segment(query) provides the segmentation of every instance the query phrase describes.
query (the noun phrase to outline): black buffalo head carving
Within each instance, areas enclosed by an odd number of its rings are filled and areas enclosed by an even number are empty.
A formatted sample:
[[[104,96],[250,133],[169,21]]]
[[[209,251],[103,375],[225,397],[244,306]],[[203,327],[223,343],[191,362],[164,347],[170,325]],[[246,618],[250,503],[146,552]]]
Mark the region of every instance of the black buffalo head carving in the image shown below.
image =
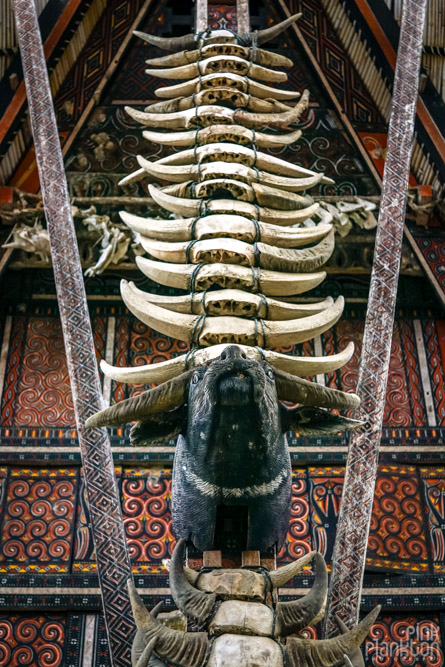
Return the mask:
[[[176,378],[98,413],[87,421],[87,426],[119,425],[131,421],[137,421],[131,431],[131,442],[136,445],[155,445],[179,434],[173,469],[173,527],[176,537],[191,540],[198,549],[206,550],[214,548],[216,513],[220,506],[240,506],[248,510],[248,531],[246,549],[263,551],[283,542],[289,522],[291,491],[291,464],[284,433],[293,429],[304,435],[324,435],[357,427],[360,422],[331,414],[326,408],[347,409],[357,407],[357,397],[304,380],[273,368],[265,361],[249,360],[240,347],[231,344],[210,364],[186,372]],[[282,400],[301,404],[293,408],[285,407]]]

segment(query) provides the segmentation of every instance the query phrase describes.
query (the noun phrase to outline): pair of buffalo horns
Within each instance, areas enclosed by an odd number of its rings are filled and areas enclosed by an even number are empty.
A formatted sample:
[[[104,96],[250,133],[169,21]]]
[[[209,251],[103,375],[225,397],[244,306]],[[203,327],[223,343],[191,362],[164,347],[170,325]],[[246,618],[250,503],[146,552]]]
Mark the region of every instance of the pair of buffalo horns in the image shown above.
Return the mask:
[[[198,315],[171,311],[145,299],[143,294],[122,280],[121,292],[124,302],[131,312],[143,323],[168,336],[202,346],[214,345],[221,342],[257,345],[270,349],[303,342],[323,333],[334,325],[342,315],[345,300],[341,297],[322,311],[309,316],[275,321],[267,319],[246,319],[232,315],[214,316]]]
[[[204,37],[204,43],[214,35],[218,37],[218,41],[236,42],[236,38],[231,31],[209,31],[208,37],[205,32],[202,38],[200,35],[190,34],[174,38],[163,38],[138,31],[134,31],[135,35],[152,45],[170,51],[175,51],[193,49]],[[300,13],[292,16],[278,24],[266,29],[249,33],[243,37],[243,41],[248,45],[256,44],[260,46],[275,38],[300,18],[302,14]]]
[[[133,384],[159,384],[171,380],[179,375],[196,367],[207,364],[219,357],[224,350],[230,344],[220,344],[194,351],[166,361],[143,366],[129,367],[115,367],[102,360],[100,364],[101,369],[105,376],[118,382]],[[340,368],[350,360],[354,352],[354,345],[352,341],[339,353],[322,357],[305,357],[291,356],[277,352],[244,345],[239,346],[247,358],[258,360],[264,359],[269,365],[290,375],[306,377],[331,372]]]
[[[153,414],[170,411],[184,404],[188,385],[194,371],[190,370],[154,388],[116,404],[101,411],[92,416],[86,421],[85,426],[90,427],[117,426],[134,421],[143,421]],[[284,401],[323,408],[344,410],[357,409],[360,404],[360,399],[356,394],[348,393],[326,387],[289,374],[283,371],[273,369],[275,377],[278,399]]]

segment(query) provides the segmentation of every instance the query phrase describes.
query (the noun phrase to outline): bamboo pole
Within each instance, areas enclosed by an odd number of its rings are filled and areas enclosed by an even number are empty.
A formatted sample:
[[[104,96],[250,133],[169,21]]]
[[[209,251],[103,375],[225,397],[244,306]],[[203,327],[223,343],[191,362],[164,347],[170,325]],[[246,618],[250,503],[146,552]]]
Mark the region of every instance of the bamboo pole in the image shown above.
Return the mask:
[[[13,0],[14,9],[42,194],[50,241],[57,293],[84,473],[101,591],[112,663],[113,667],[129,667],[131,663],[130,651],[134,627],[126,584],[131,572],[110,443],[105,429],[84,429],[85,420],[103,407],[92,334],[87,306],[82,273],[58,133],[35,6],[33,0]]]
[[[397,59],[379,218],[376,240],[358,386],[358,392],[362,400],[362,417],[367,425],[357,432],[350,444],[334,551],[325,630],[327,635],[335,634],[337,630],[335,614],[351,626],[358,621],[362,585],[373,500],[386,393],[403,234],[418,88],[418,80],[427,0],[405,0]]]

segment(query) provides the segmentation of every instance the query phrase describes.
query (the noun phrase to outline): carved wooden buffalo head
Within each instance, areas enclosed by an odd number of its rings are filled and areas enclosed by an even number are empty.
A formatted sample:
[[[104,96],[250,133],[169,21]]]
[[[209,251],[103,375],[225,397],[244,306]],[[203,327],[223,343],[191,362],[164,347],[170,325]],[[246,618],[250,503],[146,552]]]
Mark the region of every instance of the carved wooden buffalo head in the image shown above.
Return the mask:
[[[291,464],[283,433],[294,429],[303,435],[327,434],[357,427],[361,423],[332,414],[324,408],[347,409],[356,407],[357,397],[316,384],[274,368],[264,360],[249,359],[242,347],[231,345],[224,348],[220,355],[208,364],[186,372],[152,389],[104,410],[88,420],[87,426],[117,425],[136,420],[131,432],[132,444],[149,446],[162,443],[179,434],[173,470],[173,527],[176,535],[192,541],[198,549],[213,549],[217,509],[222,506],[240,506],[248,510],[248,532],[246,548],[264,550],[282,543],[287,530],[290,506]],[[281,401],[300,403],[298,407],[288,408]]]

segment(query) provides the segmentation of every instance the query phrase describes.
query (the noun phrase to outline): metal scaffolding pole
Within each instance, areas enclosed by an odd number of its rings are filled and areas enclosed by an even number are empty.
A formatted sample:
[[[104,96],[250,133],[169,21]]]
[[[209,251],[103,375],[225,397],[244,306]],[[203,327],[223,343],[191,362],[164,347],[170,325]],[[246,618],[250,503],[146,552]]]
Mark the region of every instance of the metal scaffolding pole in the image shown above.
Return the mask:
[[[62,326],[91,521],[99,577],[112,663],[114,667],[127,667],[131,665],[130,652],[134,627],[126,584],[131,572],[110,443],[105,429],[84,429],[85,420],[103,407],[95,353],[82,273],[57,127],[34,0],[14,0],[14,9],[42,194],[50,241],[58,302]]]
[[[325,630],[328,636],[336,633],[335,614],[352,626],[358,619],[362,584],[373,501],[386,393],[403,234],[418,88],[418,80],[427,0],[405,0],[400,35],[395,76],[379,217],[358,384],[358,392],[362,400],[361,415],[367,425],[355,434],[350,445],[333,557],[332,573],[328,601],[328,613]]]

